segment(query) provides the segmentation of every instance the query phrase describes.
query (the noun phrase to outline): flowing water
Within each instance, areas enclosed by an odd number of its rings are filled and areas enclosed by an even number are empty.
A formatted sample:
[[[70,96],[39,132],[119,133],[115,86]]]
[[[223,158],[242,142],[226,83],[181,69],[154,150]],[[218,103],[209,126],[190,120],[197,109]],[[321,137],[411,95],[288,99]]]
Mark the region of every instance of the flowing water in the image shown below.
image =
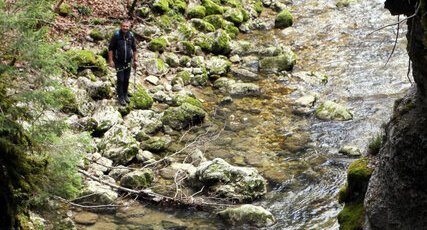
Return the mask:
[[[233,164],[255,166],[270,183],[269,193],[256,203],[271,211],[279,222],[268,229],[337,229],[338,225],[336,217],[342,206],[338,204],[336,196],[339,189],[345,182],[346,169],[351,159],[338,153],[339,147],[349,144],[365,149],[369,139],[379,133],[382,125],[390,116],[394,100],[402,96],[410,85],[406,76],[408,61],[404,36],[400,36],[392,58],[386,67],[384,66],[393,48],[397,27],[389,27],[372,34],[368,34],[381,26],[396,22],[397,18],[391,16],[383,7],[383,0],[360,0],[347,7],[335,7],[336,2],[328,0],[294,0],[290,9],[294,16],[294,26],[283,30],[256,31],[242,35],[238,39],[247,40],[257,46],[275,46],[281,44],[290,46],[299,58],[292,75],[270,76],[258,82],[264,93],[264,97],[234,99],[232,104],[213,108],[215,112],[211,119],[226,125],[219,137],[201,146],[208,158],[221,157]],[[120,213],[128,213],[121,215],[103,216],[97,224],[86,229],[142,229],[146,225],[154,229],[162,229],[161,222],[167,220],[179,222],[194,229],[206,229],[227,228],[209,214],[198,212],[155,209],[141,206]],[[316,119],[313,115],[299,116],[292,113],[292,102],[303,93],[312,92],[318,94],[319,101],[332,100],[348,107],[354,116],[352,121],[324,121]],[[212,96],[213,91],[198,92],[208,103],[220,99]],[[267,10],[263,14],[263,20],[274,20],[275,13]],[[314,78],[320,75],[328,75],[328,82],[324,84]],[[307,79],[299,76],[313,76],[313,79]],[[132,216],[132,211],[141,214]],[[405,28],[401,28],[399,32],[404,33]]]

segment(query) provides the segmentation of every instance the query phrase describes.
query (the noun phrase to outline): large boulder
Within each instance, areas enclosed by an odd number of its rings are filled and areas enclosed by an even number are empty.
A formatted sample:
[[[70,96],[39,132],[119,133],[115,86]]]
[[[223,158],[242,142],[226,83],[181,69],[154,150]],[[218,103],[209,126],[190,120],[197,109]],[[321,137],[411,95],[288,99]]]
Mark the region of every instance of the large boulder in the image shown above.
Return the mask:
[[[348,109],[343,106],[332,101],[327,101],[323,103],[316,109],[316,110],[315,114],[317,118],[324,120],[336,120],[341,121],[350,120],[354,117],[353,116],[349,111]]]
[[[141,189],[150,187],[154,179],[154,174],[151,169],[141,169],[143,170],[138,170],[128,173],[121,177],[120,184],[121,186],[134,189]]]
[[[260,228],[272,226],[276,221],[273,215],[268,211],[261,207],[248,204],[247,204],[234,208],[228,208],[218,213],[218,214],[223,220],[232,225],[242,225],[246,224],[252,226]]]
[[[87,181],[85,187],[82,192],[81,197],[83,197],[84,198],[80,198],[76,201],[75,202],[88,204],[99,205],[106,205],[114,203],[115,201],[118,197],[118,193],[112,190],[108,185],[104,185],[98,182],[94,181]]]
[[[138,152],[138,143],[132,135],[128,128],[122,125],[116,125],[106,132],[103,138],[98,145],[98,148],[102,155],[112,160],[116,164],[126,164],[130,162],[134,158]]]
[[[130,132],[135,136],[136,135],[141,131],[142,131],[148,134],[154,133],[158,131],[162,128],[161,115],[154,112],[155,111],[149,110],[133,110],[125,117],[124,122],[125,126],[129,128]]]
[[[96,121],[98,124],[98,126],[95,131],[100,133],[104,133],[112,127],[117,124],[122,124],[123,120],[121,114],[112,106],[101,106],[94,112],[93,117]]]
[[[191,180],[195,182],[194,185],[204,186],[208,188],[212,195],[229,198],[234,200],[241,201],[253,200],[267,193],[267,182],[258,172],[255,168],[232,166],[222,159],[217,158],[213,160],[201,163],[192,177]]]
[[[179,130],[183,129],[191,125],[195,125],[201,123],[204,119],[207,113],[201,108],[188,103],[184,103],[177,107],[171,107],[166,110],[162,118],[163,125],[167,125],[174,129]]]

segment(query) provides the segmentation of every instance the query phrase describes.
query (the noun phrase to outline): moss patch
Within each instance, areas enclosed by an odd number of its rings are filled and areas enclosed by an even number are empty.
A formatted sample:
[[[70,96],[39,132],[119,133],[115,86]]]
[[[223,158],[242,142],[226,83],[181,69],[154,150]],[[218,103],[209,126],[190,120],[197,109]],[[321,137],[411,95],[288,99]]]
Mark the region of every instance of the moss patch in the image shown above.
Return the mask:
[[[200,5],[195,5],[195,6],[187,8],[187,10],[186,14],[188,18],[202,18],[206,16],[206,8],[204,6]]]
[[[338,214],[338,221],[340,225],[340,229],[343,230],[361,230],[363,229],[364,217],[364,213],[365,213],[363,205],[363,201],[359,201],[359,202],[350,203],[346,204],[342,211]]]
[[[184,54],[189,55],[194,55],[196,50],[195,51],[195,47],[191,42],[187,41],[183,41],[182,40],[181,45],[183,49]]]
[[[174,98],[173,101],[175,105],[179,106],[185,103],[189,103],[190,104],[198,107],[203,109],[204,108],[202,102],[196,98],[186,95],[181,95]]]
[[[217,54],[217,55],[220,54],[226,55],[230,53],[231,49],[231,47],[230,43],[231,39],[229,35],[224,31],[220,29],[220,30],[217,31],[214,36],[214,41],[212,45],[212,53]]]
[[[104,37],[102,33],[98,30],[95,29],[91,31],[89,35],[90,37],[96,41],[99,41],[104,39]]]
[[[152,6],[152,10],[157,13],[164,13],[170,10],[169,5],[169,1],[167,0],[155,0]]]
[[[211,0],[202,0],[202,5],[205,7],[206,11],[206,15],[219,14],[223,14],[224,11],[222,6],[218,5],[218,4]]]
[[[100,76],[106,75],[108,71],[107,66],[106,60],[100,56],[99,55],[95,55],[92,51],[86,50],[71,50],[66,52],[66,56],[69,58],[71,65],[71,70],[74,74],[81,70],[86,69],[91,69],[94,73],[95,75]]]
[[[148,49],[152,51],[155,51],[162,52],[166,49],[167,45],[167,40],[165,38],[161,37],[159,38],[155,38],[150,41],[148,45]]]
[[[281,11],[276,17],[275,22],[275,27],[278,28],[282,28],[280,29],[286,28],[292,26],[293,22],[293,18],[291,14],[288,10],[284,9],[286,10]]]
[[[163,124],[168,125],[174,129],[179,130],[189,127],[189,126],[198,124],[202,122],[206,116],[206,112],[202,109],[198,107],[188,103],[183,103],[181,106],[168,108],[164,113],[162,120]]]
[[[65,3],[62,3],[60,7],[59,8],[58,14],[65,17],[66,16],[70,15],[71,13],[72,15],[72,8],[69,4]]]
[[[152,97],[148,95],[148,93],[141,87],[143,86],[138,86],[136,90],[136,91],[131,98],[130,107],[136,109],[148,109],[152,107],[153,101]]]

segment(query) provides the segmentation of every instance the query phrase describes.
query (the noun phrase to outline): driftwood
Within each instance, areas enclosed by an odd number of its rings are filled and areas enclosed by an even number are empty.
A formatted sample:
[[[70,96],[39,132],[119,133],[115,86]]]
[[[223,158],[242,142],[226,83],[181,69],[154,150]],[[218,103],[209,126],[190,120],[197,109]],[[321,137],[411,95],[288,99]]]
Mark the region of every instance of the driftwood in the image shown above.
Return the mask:
[[[205,201],[205,199],[201,198],[195,198],[194,195],[185,197],[176,198],[163,195],[154,192],[149,189],[137,190],[127,188],[111,183],[102,180],[97,177],[90,174],[86,170],[79,169],[78,171],[85,176],[123,192],[133,195],[138,199],[146,201],[159,205],[166,205],[169,207],[189,208],[193,208],[199,210],[212,211],[229,207],[234,206],[233,204],[217,203],[209,201]]]

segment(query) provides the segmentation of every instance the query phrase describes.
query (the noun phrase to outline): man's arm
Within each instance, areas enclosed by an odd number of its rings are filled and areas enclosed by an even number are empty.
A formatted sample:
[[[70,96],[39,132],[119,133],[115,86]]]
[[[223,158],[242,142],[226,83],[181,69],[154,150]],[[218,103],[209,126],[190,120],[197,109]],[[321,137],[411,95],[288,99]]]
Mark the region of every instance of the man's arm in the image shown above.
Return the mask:
[[[133,65],[135,69],[138,65],[138,58],[136,44],[136,40],[134,37],[132,46],[133,52]]]
[[[117,49],[116,48],[116,40],[115,35],[113,35],[110,41],[110,43],[108,49],[108,60],[109,66],[114,67],[113,54],[113,50]]]

